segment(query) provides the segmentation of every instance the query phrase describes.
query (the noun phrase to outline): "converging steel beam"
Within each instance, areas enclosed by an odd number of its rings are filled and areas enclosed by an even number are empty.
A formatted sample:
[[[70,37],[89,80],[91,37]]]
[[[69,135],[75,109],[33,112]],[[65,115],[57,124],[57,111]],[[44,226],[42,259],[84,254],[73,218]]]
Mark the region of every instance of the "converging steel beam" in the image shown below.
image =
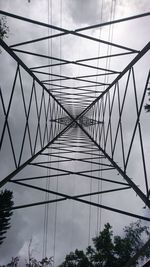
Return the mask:
[[[55,140],[56,140],[65,132],[71,127],[72,123],[72,122],[67,126],[54,138],[44,147],[39,151],[32,157],[25,162],[21,165],[17,169],[7,176],[1,181],[0,182],[0,189],[3,186],[9,181],[22,170],[36,158],[47,148],[52,144],[53,144]]]
[[[81,28],[80,28],[76,30],[75,31],[77,32],[91,29],[99,27],[107,26],[109,25],[118,23],[127,21],[137,19],[143,17],[150,16],[150,12],[146,12],[148,13],[145,13],[133,16],[128,17],[121,19],[110,21],[94,25]]]
[[[97,42],[104,43],[104,44],[113,46],[119,48],[129,51],[133,52],[138,53],[138,51],[134,49],[133,49],[120,45],[110,42],[96,38],[80,33],[81,29],[77,29],[76,31],[71,31],[64,29],[60,27],[58,27],[44,23],[29,19],[13,14],[4,11],[0,11],[0,15],[1,14],[12,17],[18,19],[35,24],[43,26],[57,30],[62,32],[62,31],[67,34],[71,34],[79,37],[91,40]]]
[[[73,61],[62,59],[59,58],[46,55],[34,53],[32,52],[19,49],[13,49],[11,50],[17,52],[21,53],[35,56],[45,58],[54,60],[59,61],[61,62],[59,63],[61,66],[61,63],[78,65],[85,66],[83,67],[98,69],[104,71],[109,71],[111,73],[116,74],[120,73],[120,72],[108,69],[97,67],[90,65],[81,63],[77,61]],[[33,71],[35,72],[43,74],[45,74],[50,75],[47,73],[43,72]],[[64,76],[68,79],[70,79],[74,77],[69,77],[71,78]],[[33,70],[36,68],[32,68],[29,70]],[[61,76],[59,75],[58,75],[59,77]],[[54,77],[54,74],[53,75]],[[56,74],[55,75],[56,77]]]
[[[78,115],[76,119],[78,119],[82,116],[86,114],[99,99],[101,98],[121,79],[140,59],[141,58],[149,51],[150,47],[150,42],[147,43],[147,44],[135,57],[125,68],[116,78],[106,89],[107,90],[105,90],[93,101],[83,112]]]
[[[56,34],[44,37],[31,40],[19,43],[12,45],[9,47],[11,48],[19,46],[33,43],[45,40],[54,38],[62,36],[66,34],[67,33],[58,33],[60,34]]]
[[[150,221],[150,218],[142,216],[128,212],[114,208],[99,204],[91,201],[86,201],[88,200],[81,199],[76,196],[71,196],[63,193],[52,191],[54,190],[49,190],[39,187],[35,186],[20,182],[10,181],[15,184],[16,184],[30,188],[41,191],[49,193],[65,198],[77,201],[83,203],[93,206],[105,209],[111,211],[115,212],[132,217],[137,218],[143,220]]]
[[[0,44],[4,49],[5,50],[6,50],[11,57],[15,59],[15,60],[29,75],[44,89],[55,101],[70,117],[70,114],[65,108],[54,96],[45,86],[34,74],[25,64],[12,50],[0,37]]]
[[[109,161],[121,175],[133,189],[140,198],[142,199],[146,206],[148,206],[150,209],[150,201],[146,196],[139,188],[128,176],[119,166],[106,152],[105,150],[101,148],[101,147],[92,137],[78,122],[76,122],[79,126],[90,139],[99,149]]]
[[[27,204],[17,206],[13,206],[11,210],[13,210],[25,208],[36,206],[48,204],[56,202],[58,202],[62,201],[67,200],[67,197],[63,197],[65,198],[53,199],[51,200],[38,202]],[[74,196],[77,198],[90,196],[95,195],[101,194],[114,192],[128,189],[132,189],[129,187],[122,187],[124,188],[119,188],[115,189],[102,191],[98,192],[95,192],[79,195]],[[8,209],[0,209],[0,211],[5,211]]]
[[[97,39],[87,35],[81,34],[80,32],[85,30],[95,28],[104,26],[115,23],[119,23],[121,22],[130,20],[135,19],[146,16],[150,15],[150,12],[146,13],[122,19],[114,21],[112,21],[95,25],[90,26],[78,29],[77,29],[74,31],[70,31],[66,29],[52,25],[46,24],[48,23],[44,23],[37,21],[33,20],[20,16],[10,13],[1,10],[0,13],[0,14],[12,17],[16,19],[17,19],[28,22],[34,24],[50,28],[56,30],[57,30],[66,34],[71,34],[80,37],[89,39],[95,41],[101,42],[105,44],[113,46],[124,49],[130,51],[134,52],[138,52],[137,50],[131,49],[127,47],[122,46],[112,43],[110,43],[106,41]]]
[[[8,16],[41,26],[47,27],[59,31],[60,33],[54,35],[41,38],[16,44],[10,47],[14,47],[19,45],[31,43],[44,40],[49,38],[53,38],[64,35],[70,34],[79,37],[102,43],[129,51],[129,52],[113,55],[74,61],[70,61],[44,55],[41,55],[34,53],[17,49],[12,49],[0,38],[0,42],[1,45],[8,53],[32,78],[47,92],[69,117],[68,123],[66,127],[52,140],[45,146],[33,156],[20,166],[13,172],[3,179],[0,183],[0,188],[4,185],[9,181],[13,182],[13,183],[56,195],[61,197],[61,199],[40,202],[19,206],[13,208],[26,207],[40,205],[48,203],[70,199],[84,203],[93,206],[102,208],[125,215],[145,220],[150,221],[150,219],[139,215],[120,210],[113,208],[89,201],[81,199],[79,198],[95,194],[105,193],[103,192],[96,192],[88,194],[80,195],[76,196],[72,196],[49,190],[35,186],[23,183],[20,181],[11,181],[12,178],[28,165],[33,165],[49,169],[58,170],[62,171],[67,174],[74,174],[90,178],[101,180],[106,180],[101,178],[99,178],[85,174],[91,171],[72,172],[70,171],[65,171],[61,169],[50,167],[43,166],[38,163],[32,163],[32,161],[40,155],[52,144],[75,124],[84,132],[89,139],[98,149],[111,164],[111,168],[106,168],[106,170],[114,169],[118,171],[125,180],[127,182],[128,188],[132,188],[141,199],[142,199],[146,206],[150,207],[150,201],[142,191],[138,187],[119,166],[113,159],[94,139],[84,128],[80,120],[114,85],[124,76],[145,53],[147,53],[150,48],[150,42],[140,51],[123,46],[110,42],[102,40],[80,33],[82,31],[121,22],[139,18],[142,17],[149,16],[150,12],[114,21],[107,22],[78,29],[74,31],[70,31],[59,27],[36,21],[2,11],[0,11],[0,14]],[[38,78],[32,71],[34,69],[45,67],[45,66],[37,67],[29,69],[17,55],[13,51],[25,53],[35,56],[38,56],[59,61],[59,64],[47,65],[46,66],[54,66],[64,64],[73,64],[85,67],[99,70],[106,71],[106,69],[93,66],[82,63],[82,62],[90,60],[130,54],[134,53],[138,53],[134,59],[128,64],[122,72],[118,72],[113,70],[107,70],[107,75],[112,74],[119,74],[111,84],[89,105],[89,99],[85,100],[82,104],[82,108],[86,104],[88,105],[75,119],[61,103],[62,99],[59,101],[55,97],[46,87]],[[105,84],[82,79],[85,78],[94,77],[97,75],[91,75],[76,77],[72,77],[57,75],[52,76],[60,77],[56,80],[61,80],[60,78],[70,79],[74,79],[78,81],[85,82],[95,83],[94,86],[107,85]],[[56,90],[60,90],[58,88],[71,89],[61,85],[52,84],[48,84],[50,85],[57,86]],[[72,153],[74,150],[64,149],[60,149],[65,153]],[[79,153],[90,154],[92,150],[88,151],[79,151]],[[69,97],[67,100],[63,99],[64,103],[69,102],[70,106],[71,104]],[[91,87],[93,86],[83,86],[75,88],[77,89]],[[43,72],[33,71],[42,74],[50,74]],[[53,154],[58,154],[63,153],[59,151]],[[79,102],[77,98],[75,104]],[[107,182],[112,182],[110,179],[110,181],[106,179]],[[114,191],[120,190],[124,190],[122,189],[118,189]],[[111,192],[115,190],[107,190]],[[97,154],[92,153],[97,157]],[[85,91],[89,91],[86,88]],[[114,183],[118,183],[115,180]],[[100,169],[94,170],[99,171]]]

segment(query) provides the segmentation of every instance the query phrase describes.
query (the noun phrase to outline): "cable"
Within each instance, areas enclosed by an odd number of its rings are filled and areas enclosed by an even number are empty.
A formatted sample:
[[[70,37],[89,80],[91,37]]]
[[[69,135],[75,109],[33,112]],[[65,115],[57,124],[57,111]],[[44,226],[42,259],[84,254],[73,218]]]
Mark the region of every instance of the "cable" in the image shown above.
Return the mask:
[[[53,252],[53,267],[55,267],[55,263],[56,251],[56,240],[57,226],[57,222],[58,204],[56,201],[55,205],[55,209],[54,222],[54,237]],[[60,0],[60,27],[62,27],[62,0]],[[58,192],[59,184],[58,177],[57,175],[56,182],[56,192]],[[61,58],[62,42],[61,37],[60,35],[60,60]],[[61,99],[61,79],[60,81],[60,101]],[[60,64],[60,75],[61,77],[62,68]],[[58,161],[58,170],[59,168],[59,159]],[[58,146],[59,149],[60,147],[60,143],[58,143],[59,148]],[[58,197],[59,196],[56,196],[56,200]]]
[[[49,213],[49,204],[45,204],[44,215],[44,222],[43,239],[43,247],[42,256],[44,259],[47,255],[47,247],[48,235],[48,231]],[[48,24],[50,24],[50,16],[52,21],[52,0],[47,0],[48,18]],[[52,52],[52,41],[51,44],[49,38],[48,40],[48,57],[50,54],[50,45],[51,47],[51,54]],[[47,178],[46,181],[46,189],[49,190],[50,186],[50,178]],[[45,201],[48,201],[49,199],[49,194],[47,191],[45,194]],[[47,169],[47,176],[51,175],[50,174],[50,169]],[[48,35],[50,34],[50,30],[48,27]],[[48,156],[48,162],[50,162],[50,156]],[[48,66],[51,60],[49,58],[48,61]],[[49,74],[51,71],[49,66],[49,68]],[[51,11],[51,17],[50,14],[50,9]],[[52,33],[52,28],[51,30],[51,35]],[[50,74],[49,77],[50,79]]]
[[[101,208],[97,208],[97,215],[96,230],[97,236],[99,233],[99,229],[101,226]],[[103,19],[103,14],[104,4],[104,0],[102,0],[101,3],[100,22],[101,21],[102,23]],[[98,191],[102,190],[102,181],[98,180]],[[98,195],[98,200],[97,198],[98,204],[100,204],[102,203],[102,194]],[[100,57],[101,49],[101,44],[99,41],[98,50],[98,57]],[[102,28],[100,28],[99,31],[99,39],[101,39],[102,32]],[[97,67],[101,66],[100,65],[100,59],[98,59],[97,62]],[[97,85],[95,88],[95,96],[96,98]],[[102,171],[100,169],[99,174],[100,178],[101,176]],[[96,82],[98,82],[98,76],[96,76]],[[101,159],[99,157],[99,163],[101,163]],[[98,74],[98,70],[97,69],[96,74]],[[98,111],[98,116],[100,115]],[[100,156],[100,152],[99,150],[99,154]],[[100,107],[99,108],[100,110]]]
[[[101,232],[102,218],[102,209],[97,208],[97,236],[99,233],[99,228]],[[111,2],[110,15],[110,19],[111,21],[115,19],[116,5],[116,0],[112,0]],[[113,25],[110,25],[109,28],[108,37],[108,41],[111,42],[112,42],[113,36]],[[110,64],[111,58],[107,58],[106,60],[106,64],[105,69],[109,69],[110,68]],[[98,181],[98,190],[102,191],[103,186],[102,181]],[[112,47],[110,46],[108,46],[107,49],[107,55],[111,54]],[[100,195],[98,195],[98,203],[101,204],[102,204],[102,194]],[[109,79],[109,74],[108,76],[104,76],[104,83],[108,83]],[[99,160],[100,165],[103,161],[103,160],[101,157]],[[99,174],[101,178],[102,176],[102,170],[100,170]],[[100,45],[98,51],[98,56],[100,56]],[[102,8],[101,10],[101,22],[102,20],[102,14],[103,16]],[[97,66],[99,66],[100,59],[98,62]],[[102,140],[101,143],[102,143],[101,145],[103,146],[103,141],[105,140]],[[100,37],[101,35],[101,30],[100,32]],[[103,7],[103,3],[102,1],[102,5]],[[106,71],[105,72],[106,74]],[[105,90],[105,87],[104,88]]]
[[[110,21],[111,21],[115,20],[116,6],[116,0],[112,0],[111,5],[110,17]],[[110,42],[112,42],[113,38],[114,29],[114,25],[112,23],[109,27],[108,40]],[[110,68],[110,66],[111,58],[109,57],[110,58],[106,58],[106,67],[104,68],[108,69]],[[108,45],[107,48],[107,55],[111,55],[112,48],[113,47]],[[105,78],[104,83],[108,83],[109,79],[109,75],[107,76],[105,76]]]
[[[104,4],[104,0],[102,0],[101,5],[100,20],[102,23],[103,15],[103,10]],[[101,48],[101,42],[99,42],[98,45],[98,58],[100,56]],[[100,26],[99,31],[99,39],[101,39],[102,28]],[[100,63],[100,59],[98,59],[97,62],[97,67],[99,67]],[[96,76],[96,83],[98,80],[98,76]],[[96,95],[96,91],[97,87],[96,85],[95,91],[95,95]],[[98,74],[98,68],[96,71],[96,74]]]

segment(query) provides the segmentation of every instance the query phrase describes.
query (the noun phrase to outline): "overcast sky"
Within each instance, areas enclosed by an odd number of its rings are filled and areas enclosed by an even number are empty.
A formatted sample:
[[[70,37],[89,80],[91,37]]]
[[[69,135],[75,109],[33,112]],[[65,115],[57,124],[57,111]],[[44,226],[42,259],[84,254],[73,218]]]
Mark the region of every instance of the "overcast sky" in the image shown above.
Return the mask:
[[[111,7],[112,1],[108,0],[53,0],[49,1],[49,8],[52,6],[48,13],[48,0],[31,0],[29,4],[27,0],[0,0],[0,9],[9,12],[29,18],[62,27],[70,30],[110,20],[111,14]],[[85,204],[77,203],[70,200],[61,202],[57,206],[53,203],[49,208],[48,247],[46,256],[53,256],[55,253],[55,267],[62,261],[66,253],[77,248],[84,249],[88,244],[89,237],[94,237],[97,233],[97,216],[100,216],[96,208],[89,209]],[[42,257],[43,236],[44,222],[44,207],[40,206],[41,207],[15,211],[12,217],[12,228],[7,232],[7,237],[0,249],[0,264],[7,263],[11,257],[19,255],[22,260],[27,257],[27,250],[30,238],[32,237],[33,256],[39,259]],[[149,18],[143,18],[141,19],[132,21],[116,25],[113,30],[113,42],[139,50],[143,48],[149,40]],[[69,37],[58,39],[49,44],[52,56],[72,60],[94,56],[98,56],[99,46],[92,42],[79,39],[69,36]],[[10,45],[34,38],[42,37],[48,34],[57,32],[33,25],[32,26],[14,19],[8,17],[9,33],[9,38],[5,41]],[[22,107],[22,103],[18,80],[13,104],[9,121],[12,133],[15,150],[19,154],[24,126],[25,116]],[[137,195],[128,190],[121,194],[107,196],[102,198],[102,204],[109,205],[113,207],[122,208],[131,212],[139,213],[144,216],[149,214],[143,208],[144,205]],[[58,185],[59,191],[70,194],[88,193],[91,189],[91,185],[90,180],[73,175],[59,180],[57,185],[57,179],[51,179],[51,189],[56,190]],[[11,85],[14,78],[16,67],[16,63],[3,50],[1,56],[2,63],[0,67],[0,84],[5,102],[7,108]],[[150,0],[116,0],[115,13],[115,19],[131,16],[149,11],[150,7]],[[11,188],[14,192],[15,205],[39,201],[45,199],[45,194],[37,193],[32,190],[10,184],[5,188]],[[116,234],[121,234],[123,227],[131,222],[135,220],[125,216],[102,210],[101,225],[99,219],[99,230],[108,220],[113,226]],[[15,168],[12,159],[8,137],[7,135],[0,156],[1,178],[2,179]],[[129,168],[130,177],[134,177],[137,184],[143,188],[143,180],[140,179],[141,175],[140,167],[135,163],[140,161],[139,149],[137,140],[131,165]],[[131,115],[132,103],[132,97],[133,92],[129,92],[126,117],[124,118],[126,127],[124,130],[126,136],[127,146],[132,130],[132,124],[134,120],[134,110]],[[137,68],[137,73],[136,77],[139,85],[143,87],[148,72],[150,55],[148,54]],[[147,114],[142,113],[142,123],[147,163],[150,155],[149,130],[149,119]],[[90,73],[80,68],[75,68],[67,66],[61,69],[56,69],[53,71],[66,75],[73,76],[86,74]],[[45,41],[38,46],[37,44],[19,47],[19,48],[47,55],[48,53],[48,43]],[[77,169],[88,170],[95,168],[89,164],[82,164],[72,163],[69,167],[67,163],[58,163],[53,166],[76,171]],[[47,64],[47,59],[42,59],[18,54],[24,61],[28,67],[33,67],[38,65]],[[112,60],[109,67],[119,71],[127,65],[134,56],[132,55],[119,60]],[[47,172],[40,169],[35,171],[35,168],[27,167],[17,176],[18,178],[37,175],[45,175]],[[25,89],[25,97],[28,102],[32,82],[30,77],[26,73],[22,72],[23,81]],[[34,129],[38,120],[34,120],[35,110],[33,109],[30,123],[32,135],[35,135]],[[29,157],[28,150],[30,146],[26,142],[22,162]],[[107,173],[107,178],[111,179],[112,175],[117,179],[123,181],[122,177],[117,177],[117,171]],[[102,39],[108,40],[108,27],[101,32]],[[97,38],[100,34],[99,30],[86,31]],[[71,108],[66,107],[74,114],[80,113],[81,109],[71,107]],[[106,54],[107,50],[107,46],[101,45],[100,55]],[[98,186],[97,180],[92,182],[92,191],[96,191]],[[113,188],[114,186],[103,183],[103,190]],[[45,186],[45,182],[38,181],[35,185]],[[37,87],[37,92],[39,99],[41,95],[40,87]],[[0,105],[1,114],[0,118],[2,122],[4,118],[2,109]],[[103,61],[99,63],[103,68],[107,62]],[[122,51],[116,48],[111,51],[115,53]],[[91,211],[90,232],[89,229],[89,214]],[[74,128],[75,135],[79,137],[79,132]],[[91,70],[90,74],[96,74],[95,70]],[[72,153],[70,157],[76,157],[76,153]],[[56,224],[56,235],[54,239],[55,225]],[[119,158],[116,154],[116,161],[119,162]],[[139,98],[142,92],[139,90]],[[93,196],[92,201],[97,200]],[[44,120],[44,110],[42,114]],[[97,171],[96,176],[100,175]],[[119,147],[117,150],[119,155]],[[116,121],[114,118],[114,125]]]

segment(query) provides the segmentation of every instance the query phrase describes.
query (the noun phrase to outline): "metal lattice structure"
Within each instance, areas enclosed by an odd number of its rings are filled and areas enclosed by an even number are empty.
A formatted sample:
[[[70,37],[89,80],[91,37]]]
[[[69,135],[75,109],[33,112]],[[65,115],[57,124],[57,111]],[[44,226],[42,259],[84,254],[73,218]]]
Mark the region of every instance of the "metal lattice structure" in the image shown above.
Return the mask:
[[[2,155],[2,164],[5,164],[5,156],[3,161],[4,147],[8,148],[8,156],[6,162],[10,161],[12,166],[6,170],[7,173],[2,174],[0,188],[8,184],[25,188],[29,188],[34,191],[38,190],[41,194],[46,192],[51,196],[56,196],[58,198],[15,205],[13,209],[20,209],[33,206],[39,206],[44,204],[71,200],[137,218],[150,221],[150,218],[128,210],[128,200],[127,204],[127,210],[121,209],[100,203],[99,198],[101,194],[114,194],[120,191],[125,193],[130,190],[133,195],[137,194],[146,207],[150,208],[150,202],[149,198],[150,192],[148,177],[149,177],[148,154],[144,138],[145,132],[142,120],[145,120],[142,114],[147,92],[150,85],[150,73],[148,63],[143,68],[143,77],[140,77],[141,61],[149,57],[150,41],[140,51],[118,44],[100,39],[91,35],[86,34],[87,31],[129,21],[141,19],[150,15],[148,13],[78,29],[73,31],[22,17],[2,11],[0,11],[0,15],[4,15],[13,20],[43,28],[50,31],[48,36],[22,41],[9,45],[2,40],[0,42],[3,51],[2,55],[5,61],[4,72],[7,72],[8,57],[11,62],[11,67],[15,70],[14,75],[10,82],[4,81],[1,86],[0,94],[1,126],[0,146]],[[45,40],[55,40],[59,37],[64,38],[68,36],[98,43],[114,48],[116,52],[100,56],[70,60],[52,55],[37,53],[33,46],[32,51],[27,49],[28,45],[39,45]],[[42,182],[49,178],[57,177],[62,178],[71,176],[78,177],[98,183],[97,190],[90,192],[75,194],[64,193],[60,190],[52,190],[48,187],[44,188]],[[97,60],[103,60],[109,58],[119,59],[123,66],[125,56],[132,56],[124,68],[119,70],[101,67],[96,64]],[[80,67],[83,71],[84,75],[77,75],[76,70],[74,76],[61,74],[65,66]],[[35,66],[28,66],[30,56],[37,59]],[[24,177],[21,172],[27,168],[32,168],[32,175],[27,173]],[[46,169],[47,175],[36,175],[39,169]],[[19,128],[15,130],[17,121],[22,118]],[[100,188],[100,182],[109,186],[105,189]],[[46,59],[49,63],[39,63],[39,59]],[[99,197],[95,201],[86,199],[94,196]],[[76,170],[72,170],[71,164],[76,164]],[[137,170],[132,170],[138,160]],[[131,128],[130,133],[128,131],[130,122]],[[54,68],[61,68],[60,72]],[[15,139],[19,135],[20,141]],[[69,165],[64,167],[64,162]],[[133,173],[138,176],[133,177]],[[23,49],[17,48],[23,46]]]

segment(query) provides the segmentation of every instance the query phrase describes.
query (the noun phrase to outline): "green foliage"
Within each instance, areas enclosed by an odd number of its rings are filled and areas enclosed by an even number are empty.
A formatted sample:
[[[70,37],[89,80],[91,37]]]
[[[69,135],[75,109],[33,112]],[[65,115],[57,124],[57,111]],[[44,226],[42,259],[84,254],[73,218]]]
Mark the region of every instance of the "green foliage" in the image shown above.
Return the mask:
[[[3,39],[8,37],[9,27],[8,28],[6,18],[7,17],[3,16],[2,17],[0,20],[0,38]]]
[[[5,235],[7,231],[10,227],[10,220],[12,213],[11,209],[13,205],[13,200],[12,202],[13,194],[12,192],[8,190],[5,190],[0,192],[0,245],[1,245],[6,237]]]
[[[75,252],[71,252],[66,256],[65,261],[58,267],[123,267],[126,262],[138,252],[140,248],[144,245],[146,239],[150,237],[149,231],[147,226],[142,226],[140,221],[135,222],[137,223],[132,223],[128,226],[123,229],[123,237],[117,236],[113,236],[112,228],[109,223],[105,224],[103,231],[99,232],[101,233],[93,239],[93,243],[94,247],[89,246],[85,251],[80,251],[76,249]],[[150,257],[150,246],[140,257],[141,261],[145,259]],[[136,266],[136,263],[131,266],[133,267]]]

